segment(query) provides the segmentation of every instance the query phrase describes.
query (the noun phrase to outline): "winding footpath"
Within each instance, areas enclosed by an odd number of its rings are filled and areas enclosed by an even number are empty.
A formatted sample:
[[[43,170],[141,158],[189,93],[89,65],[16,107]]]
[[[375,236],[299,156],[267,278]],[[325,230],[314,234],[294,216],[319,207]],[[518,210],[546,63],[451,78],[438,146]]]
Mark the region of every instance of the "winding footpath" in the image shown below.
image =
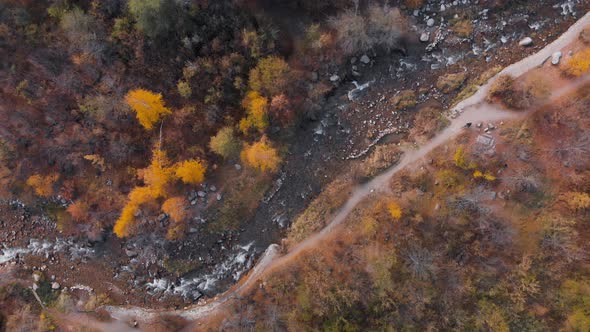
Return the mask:
[[[504,111],[484,101],[491,86],[498,77],[502,75],[520,76],[530,70],[542,65],[554,53],[561,50],[576,39],[585,26],[590,25],[590,13],[587,13],[557,39],[538,52],[522,60],[507,67],[488,81],[485,85],[481,86],[476,93],[458,104],[455,109],[460,112],[459,116],[451,121],[450,125],[426,144],[415,150],[405,153],[400,162],[369,182],[354,189],[349,199],[323,230],[309,237],[295,246],[285,255],[279,255],[279,246],[274,244],[269,247],[252,270],[235,286],[208,303],[191,307],[185,310],[153,310],[136,307],[106,306],[104,308],[116,321],[109,331],[126,331],[120,321],[136,320],[146,324],[162,315],[178,316],[190,320],[198,320],[220,309],[242,295],[264,275],[288,262],[306,249],[313,247],[326,238],[337,226],[341,224],[360,202],[366,198],[379,193],[390,178],[403,169],[420,160],[437,147],[460,133],[467,122],[490,122],[525,116],[525,114]],[[560,90],[553,95],[553,99],[570,90],[571,88]]]

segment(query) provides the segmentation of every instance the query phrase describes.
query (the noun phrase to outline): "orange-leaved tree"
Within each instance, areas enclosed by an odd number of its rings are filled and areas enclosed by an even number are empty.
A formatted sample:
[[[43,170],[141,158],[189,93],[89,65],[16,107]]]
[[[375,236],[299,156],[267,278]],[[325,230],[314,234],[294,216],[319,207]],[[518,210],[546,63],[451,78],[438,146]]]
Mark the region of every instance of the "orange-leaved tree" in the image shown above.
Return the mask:
[[[55,182],[59,179],[59,174],[55,173],[51,173],[53,174],[45,175],[35,174],[31,176],[27,179],[26,184],[33,188],[34,192],[39,196],[48,197],[54,194],[53,186]]]
[[[176,165],[176,169],[175,173],[178,178],[183,182],[187,184],[191,184],[195,185],[200,183],[204,180],[204,176],[207,168],[205,161],[192,159],[181,162]]]
[[[162,211],[168,215],[173,222],[181,222],[186,216],[186,211],[184,208],[186,205],[186,199],[181,196],[173,197],[166,200],[162,205]]]
[[[276,149],[272,147],[269,141],[265,136],[261,140],[251,145],[245,147],[241,154],[241,158],[244,163],[263,172],[270,171],[277,171],[281,161],[281,159]]]
[[[162,206],[162,211],[168,215],[172,221],[172,222],[169,226],[166,236],[168,240],[174,240],[179,238],[183,236],[185,227],[185,223],[182,222],[186,217],[187,214],[185,209],[186,201],[184,197],[179,196],[170,198],[165,201]]]
[[[88,205],[85,201],[79,200],[75,202],[74,202],[68,206],[66,210],[71,216],[73,220],[80,221],[86,221],[89,217],[89,212],[88,214],[89,207]]]
[[[252,127],[262,134],[268,126],[268,118],[267,113],[268,103],[268,99],[264,97],[255,91],[249,91],[242,102],[242,106],[246,109],[247,116],[240,120],[239,127],[243,134],[247,134]]]
[[[130,91],[129,91],[125,97],[126,102],[135,112],[138,120],[145,129],[151,130],[156,122],[157,122],[165,115],[171,114],[171,110],[166,107],[162,99],[162,95],[143,89],[135,89]]]

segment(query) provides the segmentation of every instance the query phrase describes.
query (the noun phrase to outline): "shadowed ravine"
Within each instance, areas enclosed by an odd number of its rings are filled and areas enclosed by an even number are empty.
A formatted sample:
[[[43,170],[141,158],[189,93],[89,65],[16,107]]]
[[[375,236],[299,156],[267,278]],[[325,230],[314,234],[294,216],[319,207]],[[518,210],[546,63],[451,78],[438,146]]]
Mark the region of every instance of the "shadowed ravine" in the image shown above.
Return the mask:
[[[170,315],[179,316],[189,320],[195,320],[202,318],[223,307],[237,297],[242,295],[264,275],[286,263],[306,249],[315,246],[329,235],[337,226],[341,224],[359,203],[366,198],[378,193],[382,190],[391,177],[401,170],[419,161],[437,147],[460,133],[467,122],[487,122],[511,119],[525,116],[531,112],[516,113],[502,110],[496,106],[485,102],[485,98],[491,85],[499,76],[507,74],[517,77],[536,67],[541,65],[555,52],[560,50],[575,40],[582,29],[590,23],[590,13],[587,13],[556,40],[535,54],[507,67],[491,79],[472,96],[458,104],[456,108],[461,114],[456,118],[452,120],[450,125],[426,144],[415,150],[407,151],[397,164],[365,184],[356,187],[348,200],[333,217],[329,224],[325,228],[296,245],[287,254],[279,255],[278,245],[271,245],[262,256],[252,270],[236,285],[226,292],[213,299],[209,303],[192,307],[185,310],[153,310],[136,307],[108,306],[103,308],[111,314],[115,322],[107,323],[93,324],[92,319],[80,314],[67,315],[64,319],[70,321],[75,321],[101,329],[107,329],[111,331],[123,331],[128,329],[120,320],[135,319],[145,324],[161,315]],[[588,80],[589,77],[585,77],[555,91],[549,100],[554,100],[569,92]]]

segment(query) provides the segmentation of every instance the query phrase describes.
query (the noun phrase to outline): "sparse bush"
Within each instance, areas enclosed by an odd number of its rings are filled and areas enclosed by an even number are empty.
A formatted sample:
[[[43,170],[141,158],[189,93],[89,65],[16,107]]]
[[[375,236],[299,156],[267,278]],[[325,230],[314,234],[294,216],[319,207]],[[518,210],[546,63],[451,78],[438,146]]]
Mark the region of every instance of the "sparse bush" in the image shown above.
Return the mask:
[[[293,245],[304,239],[313,233],[322,229],[327,224],[332,213],[342,206],[348,198],[352,187],[350,181],[336,180],[328,185],[320,195],[310,203],[303,213],[298,216],[293,223],[289,231],[288,238],[289,244]]]
[[[243,221],[250,219],[262,200],[266,192],[270,187],[272,183],[272,177],[265,173],[259,172],[253,169],[246,168],[241,174],[228,180],[225,187],[228,188],[225,192],[223,200],[212,221],[208,226],[210,231],[224,231],[236,229]]]
[[[494,101],[495,99],[499,99],[506,102],[509,98],[513,98],[515,81],[513,77],[508,75],[503,75],[498,77],[491,87],[488,93],[488,101]]]
[[[454,105],[470,97],[478,91],[479,87],[484,84],[495,75],[502,70],[502,66],[496,66],[489,69],[484,72],[475,80],[471,82],[460,91],[457,95],[453,101]]]
[[[398,109],[402,109],[414,107],[417,103],[417,99],[416,94],[413,90],[403,90],[398,94],[393,97],[392,97],[391,101],[390,101],[392,105]]]
[[[65,12],[61,16],[60,25],[69,40],[72,51],[85,53],[97,58],[101,57],[105,47],[103,41],[104,36],[100,26],[92,16],[85,13],[80,9],[76,7],[71,10]]]
[[[463,20],[459,20],[454,23],[452,27],[453,32],[454,32],[459,36],[465,38],[466,38],[470,37],[473,32],[473,25],[470,19],[465,19]]]
[[[590,70],[590,49],[585,49],[587,50],[580,51],[576,53],[570,58],[566,60],[562,67],[562,71],[567,75],[575,77],[579,77],[589,72]]]
[[[354,173],[354,177],[359,181],[364,181],[373,177],[382,171],[383,171],[397,162],[401,154],[396,144],[388,144],[386,145],[378,145],[365,160],[358,164]]]
[[[438,172],[437,171],[436,177],[437,181],[445,188],[452,188],[459,185],[460,183],[460,179],[457,173],[449,169],[445,169]]]
[[[185,81],[182,80],[178,82],[177,87],[178,90],[180,95],[185,99],[190,97],[192,93],[192,90],[189,83]]]
[[[447,94],[452,92],[458,89],[464,83],[467,75],[464,71],[459,73],[453,73],[449,74],[439,77],[436,87],[442,92]]]
[[[307,28],[305,32],[304,43],[305,47],[309,49],[319,49],[323,47],[323,46],[321,42],[322,33],[319,24],[312,24],[307,27]]]
[[[585,44],[590,44],[590,27],[586,27],[581,31],[579,35],[579,39]]]
[[[388,51],[395,49],[400,47],[400,40],[403,34],[406,23],[400,11],[396,8],[389,7],[388,5],[383,5],[371,4],[368,9],[367,25],[369,38],[374,47],[380,47]]]
[[[16,310],[14,314],[11,315],[7,318],[5,327],[7,331],[22,332],[38,331],[42,329],[41,322],[38,315],[32,313],[31,310],[30,305],[25,305],[25,306]]]
[[[238,156],[242,145],[241,141],[236,137],[233,127],[225,127],[220,129],[216,135],[211,138],[209,145],[212,151],[223,157],[225,159],[230,159],[234,158]]]
[[[381,47],[388,51],[400,47],[400,40],[404,32],[406,23],[402,15],[396,8],[392,8],[387,5],[382,5],[371,4],[368,9],[366,16],[361,15],[351,10],[344,11],[337,16],[329,19],[329,24],[338,34],[338,43],[342,51],[348,55],[364,52],[372,48]]]
[[[582,192],[567,192],[560,195],[560,199],[566,203],[570,210],[575,211],[582,211],[590,208],[590,195],[586,193]]]
[[[136,28],[150,38],[163,38],[174,32],[178,26],[178,22],[182,20],[182,12],[176,1],[168,0],[130,0],[128,4],[130,13],[134,17]]]
[[[460,146],[461,147],[458,147],[454,154],[453,159],[456,166],[461,168],[465,170],[472,169],[476,168],[477,166],[474,162],[467,159],[464,147]]]
[[[424,4],[424,0],[405,0],[404,2],[407,7],[411,9],[416,9],[421,8]]]
[[[349,55],[367,51],[373,46],[367,33],[366,20],[360,15],[351,10],[346,10],[337,16],[330,18],[329,22],[331,27],[338,32],[338,44],[340,48],[345,54]]]
[[[115,119],[120,115],[124,113],[127,109],[124,104],[117,99],[104,96],[105,95],[89,95],[84,97],[84,98],[78,105],[79,110],[90,118],[98,122],[104,123],[111,119]]]
[[[490,102],[499,101],[508,108],[519,110],[525,109],[538,104],[546,100],[550,95],[550,90],[549,86],[540,73],[533,72],[522,81],[518,82],[512,77],[507,75],[500,76],[492,85],[489,91],[487,99]]]
[[[536,105],[541,103],[545,101],[550,97],[551,93],[551,89],[544,76],[541,72],[533,72],[525,78],[522,89],[524,90],[525,97],[530,105]]]
[[[528,101],[524,97],[522,93],[517,89],[515,79],[508,75],[502,75],[493,83],[489,91],[488,96],[488,101],[492,102],[498,100],[506,106],[510,108],[519,110],[525,108],[529,106]]]
[[[424,107],[418,111],[414,119],[414,123],[410,130],[410,137],[416,141],[422,143],[430,139],[439,131],[446,127],[449,123],[449,121],[441,109],[432,107]]]

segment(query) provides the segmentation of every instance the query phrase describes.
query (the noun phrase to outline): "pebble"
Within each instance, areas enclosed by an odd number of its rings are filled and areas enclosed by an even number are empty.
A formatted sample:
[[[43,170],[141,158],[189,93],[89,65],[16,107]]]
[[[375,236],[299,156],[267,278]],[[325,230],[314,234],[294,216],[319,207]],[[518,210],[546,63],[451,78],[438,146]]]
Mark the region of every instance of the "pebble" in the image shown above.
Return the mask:
[[[530,46],[534,43],[533,42],[532,38],[528,37],[524,37],[519,43],[520,46],[524,46],[525,47]]]
[[[360,58],[360,62],[365,64],[369,64],[370,63],[370,59],[366,54],[364,55]]]
[[[432,27],[433,26],[435,22],[433,18],[429,18],[431,19],[428,19],[426,24],[427,24],[428,27]]]
[[[60,284],[58,282],[54,282],[51,284],[51,288],[54,290],[56,290],[60,288]]]
[[[235,164],[234,166],[237,171],[238,169],[238,171],[242,169],[240,168],[242,168],[240,164]]]
[[[557,52],[553,53],[551,62],[553,66],[554,65],[558,65],[562,56],[562,52]]]
[[[340,77],[337,75],[335,74],[331,76],[330,79],[331,82],[336,82],[340,80]]]

